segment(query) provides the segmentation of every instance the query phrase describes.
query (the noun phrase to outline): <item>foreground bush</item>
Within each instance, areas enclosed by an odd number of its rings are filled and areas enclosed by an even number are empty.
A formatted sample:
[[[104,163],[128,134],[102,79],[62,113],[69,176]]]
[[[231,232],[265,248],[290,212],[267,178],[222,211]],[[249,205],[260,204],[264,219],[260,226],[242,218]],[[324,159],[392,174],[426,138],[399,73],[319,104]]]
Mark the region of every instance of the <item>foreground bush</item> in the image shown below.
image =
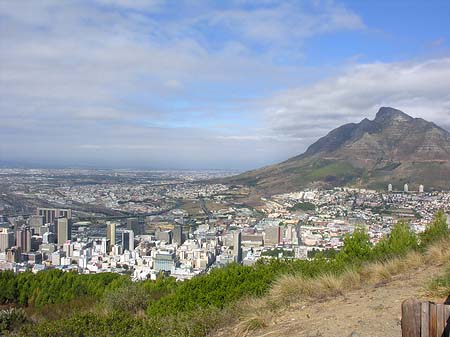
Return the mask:
[[[3,332],[10,331],[14,330],[24,323],[26,320],[26,315],[24,310],[19,308],[9,308],[11,309],[0,310],[0,334]]]

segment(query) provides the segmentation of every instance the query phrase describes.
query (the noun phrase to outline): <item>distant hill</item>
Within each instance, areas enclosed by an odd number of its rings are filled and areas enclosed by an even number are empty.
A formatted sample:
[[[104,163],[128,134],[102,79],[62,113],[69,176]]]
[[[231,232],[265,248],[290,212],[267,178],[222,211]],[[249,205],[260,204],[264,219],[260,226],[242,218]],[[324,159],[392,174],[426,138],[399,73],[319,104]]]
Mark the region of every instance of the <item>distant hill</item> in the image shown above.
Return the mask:
[[[394,189],[402,189],[404,184],[408,183],[412,189],[417,189],[421,183],[428,190],[450,189],[450,133],[431,122],[418,118],[414,118],[397,109],[386,107],[381,107],[374,120],[365,119],[358,123],[346,124],[337,128],[310,146],[305,153],[278,164],[251,171],[226,179],[227,183],[250,185],[268,194],[287,192],[309,187],[328,187],[348,185],[379,189],[385,189],[389,183],[393,183]]]

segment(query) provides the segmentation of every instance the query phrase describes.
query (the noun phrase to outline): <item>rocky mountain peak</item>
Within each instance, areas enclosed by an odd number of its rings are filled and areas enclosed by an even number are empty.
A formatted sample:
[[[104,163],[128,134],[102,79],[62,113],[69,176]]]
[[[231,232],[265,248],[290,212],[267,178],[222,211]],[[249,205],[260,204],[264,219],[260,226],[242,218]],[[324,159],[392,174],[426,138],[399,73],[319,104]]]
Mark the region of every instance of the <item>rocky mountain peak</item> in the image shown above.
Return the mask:
[[[381,107],[377,113],[375,118],[374,121],[379,123],[382,124],[395,121],[396,122],[405,122],[413,120],[413,117],[412,117],[405,113],[397,109],[390,107]]]

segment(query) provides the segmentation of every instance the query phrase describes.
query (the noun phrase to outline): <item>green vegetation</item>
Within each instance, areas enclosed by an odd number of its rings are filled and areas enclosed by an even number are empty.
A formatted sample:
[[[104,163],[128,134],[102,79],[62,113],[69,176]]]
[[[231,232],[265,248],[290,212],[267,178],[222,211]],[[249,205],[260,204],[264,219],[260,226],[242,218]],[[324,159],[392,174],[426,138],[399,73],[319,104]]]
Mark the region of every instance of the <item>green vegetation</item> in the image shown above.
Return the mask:
[[[308,211],[315,210],[316,209],[315,205],[309,202],[301,202],[303,203],[298,203],[288,209],[291,211],[297,211],[299,210],[304,211]]]
[[[450,271],[449,271],[443,276],[435,279],[427,285],[428,294],[429,296],[436,297],[446,297],[450,296]]]
[[[62,303],[67,302],[82,296],[93,296],[100,298],[103,294],[105,290],[118,288],[128,281],[128,277],[112,273],[105,273],[89,275],[79,275],[74,272],[65,272],[58,270],[51,270],[34,274],[30,272],[15,274],[10,271],[0,272],[0,304],[12,304],[27,305],[35,307],[41,307],[47,304]]]
[[[331,182],[338,181],[343,181],[341,182],[350,181],[360,176],[364,173],[362,169],[356,168],[351,165],[347,162],[341,161],[334,162],[330,162],[325,165],[316,168],[308,174],[308,179],[311,181],[323,180]]]
[[[16,329],[22,324],[26,321],[26,315],[24,310],[20,308],[9,308],[11,309],[0,310],[0,335],[5,332],[7,332]]]
[[[76,301],[95,298],[95,302],[84,307],[79,305],[71,313],[50,320],[34,318],[33,324],[23,324],[20,333],[25,336],[203,336],[230,320],[240,302],[245,298],[261,299],[277,289],[282,295],[286,288],[280,281],[292,282],[292,287],[307,291],[308,296],[314,296],[315,288],[311,286],[317,283],[317,289],[327,289],[328,294],[336,294],[343,285],[357,284],[362,276],[374,279],[382,279],[393,273],[389,270],[400,270],[405,264],[402,260],[392,263],[385,262],[389,258],[401,257],[416,251],[420,251],[449,234],[443,213],[438,213],[434,222],[418,238],[405,223],[396,224],[389,236],[383,239],[378,245],[372,246],[367,233],[361,227],[345,237],[343,249],[339,252],[317,253],[312,260],[276,259],[261,260],[253,266],[244,266],[233,264],[221,269],[214,269],[207,274],[182,282],[177,282],[172,278],[160,278],[156,280],[133,283],[125,276],[111,274],[79,275],[55,270],[41,272],[35,275],[31,273],[15,274],[8,272],[0,272],[0,303],[22,305],[27,310],[50,310],[64,304],[69,308]],[[421,261],[412,256],[410,263],[414,265]],[[13,329],[17,326],[12,324],[3,329]],[[437,255],[429,257],[434,260],[439,259]],[[442,254],[442,249],[432,254]],[[361,275],[355,271],[362,270]]]
[[[277,258],[281,255],[283,258],[290,257],[294,257],[294,251],[290,250],[278,249],[280,248],[276,248],[263,252],[262,252],[261,256],[268,257]]]
[[[428,227],[420,236],[420,246],[427,246],[432,242],[447,235],[449,231],[448,226],[446,220],[447,220],[444,211],[439,211],[436,215],[434,220]]]

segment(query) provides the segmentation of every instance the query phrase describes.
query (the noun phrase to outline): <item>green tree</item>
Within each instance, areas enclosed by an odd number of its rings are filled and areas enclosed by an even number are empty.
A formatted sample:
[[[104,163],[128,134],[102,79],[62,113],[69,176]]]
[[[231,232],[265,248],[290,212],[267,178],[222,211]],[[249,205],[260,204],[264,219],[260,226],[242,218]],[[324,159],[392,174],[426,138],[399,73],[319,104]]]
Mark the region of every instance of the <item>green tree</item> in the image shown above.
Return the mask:
[[[429,224],[424,232],[420,234],[420,243],[421,247],[426,247],[431,243],[442,238],[450,236],[450,232],[447,223],[447,219],[445,213],[441,210],[436,213],[434,221]]]
[[[347,234],[344,239],[344,245],[343,247],[337,256],[338,260],[348,263],[353,263],[357,264],[363,261],[371,258],[372,254],[372,245],[368,234],[361,226],[355,229],[352,235]]]
[[[403,222],[399,222],[392,228],[391,233],[380,241],[373,249],[374,256],[378,258],[388,258],[393,256],[402,255],[406,254],[408,251],[418,249],[418,242],[416,234],[412,231],[408,223]]]

